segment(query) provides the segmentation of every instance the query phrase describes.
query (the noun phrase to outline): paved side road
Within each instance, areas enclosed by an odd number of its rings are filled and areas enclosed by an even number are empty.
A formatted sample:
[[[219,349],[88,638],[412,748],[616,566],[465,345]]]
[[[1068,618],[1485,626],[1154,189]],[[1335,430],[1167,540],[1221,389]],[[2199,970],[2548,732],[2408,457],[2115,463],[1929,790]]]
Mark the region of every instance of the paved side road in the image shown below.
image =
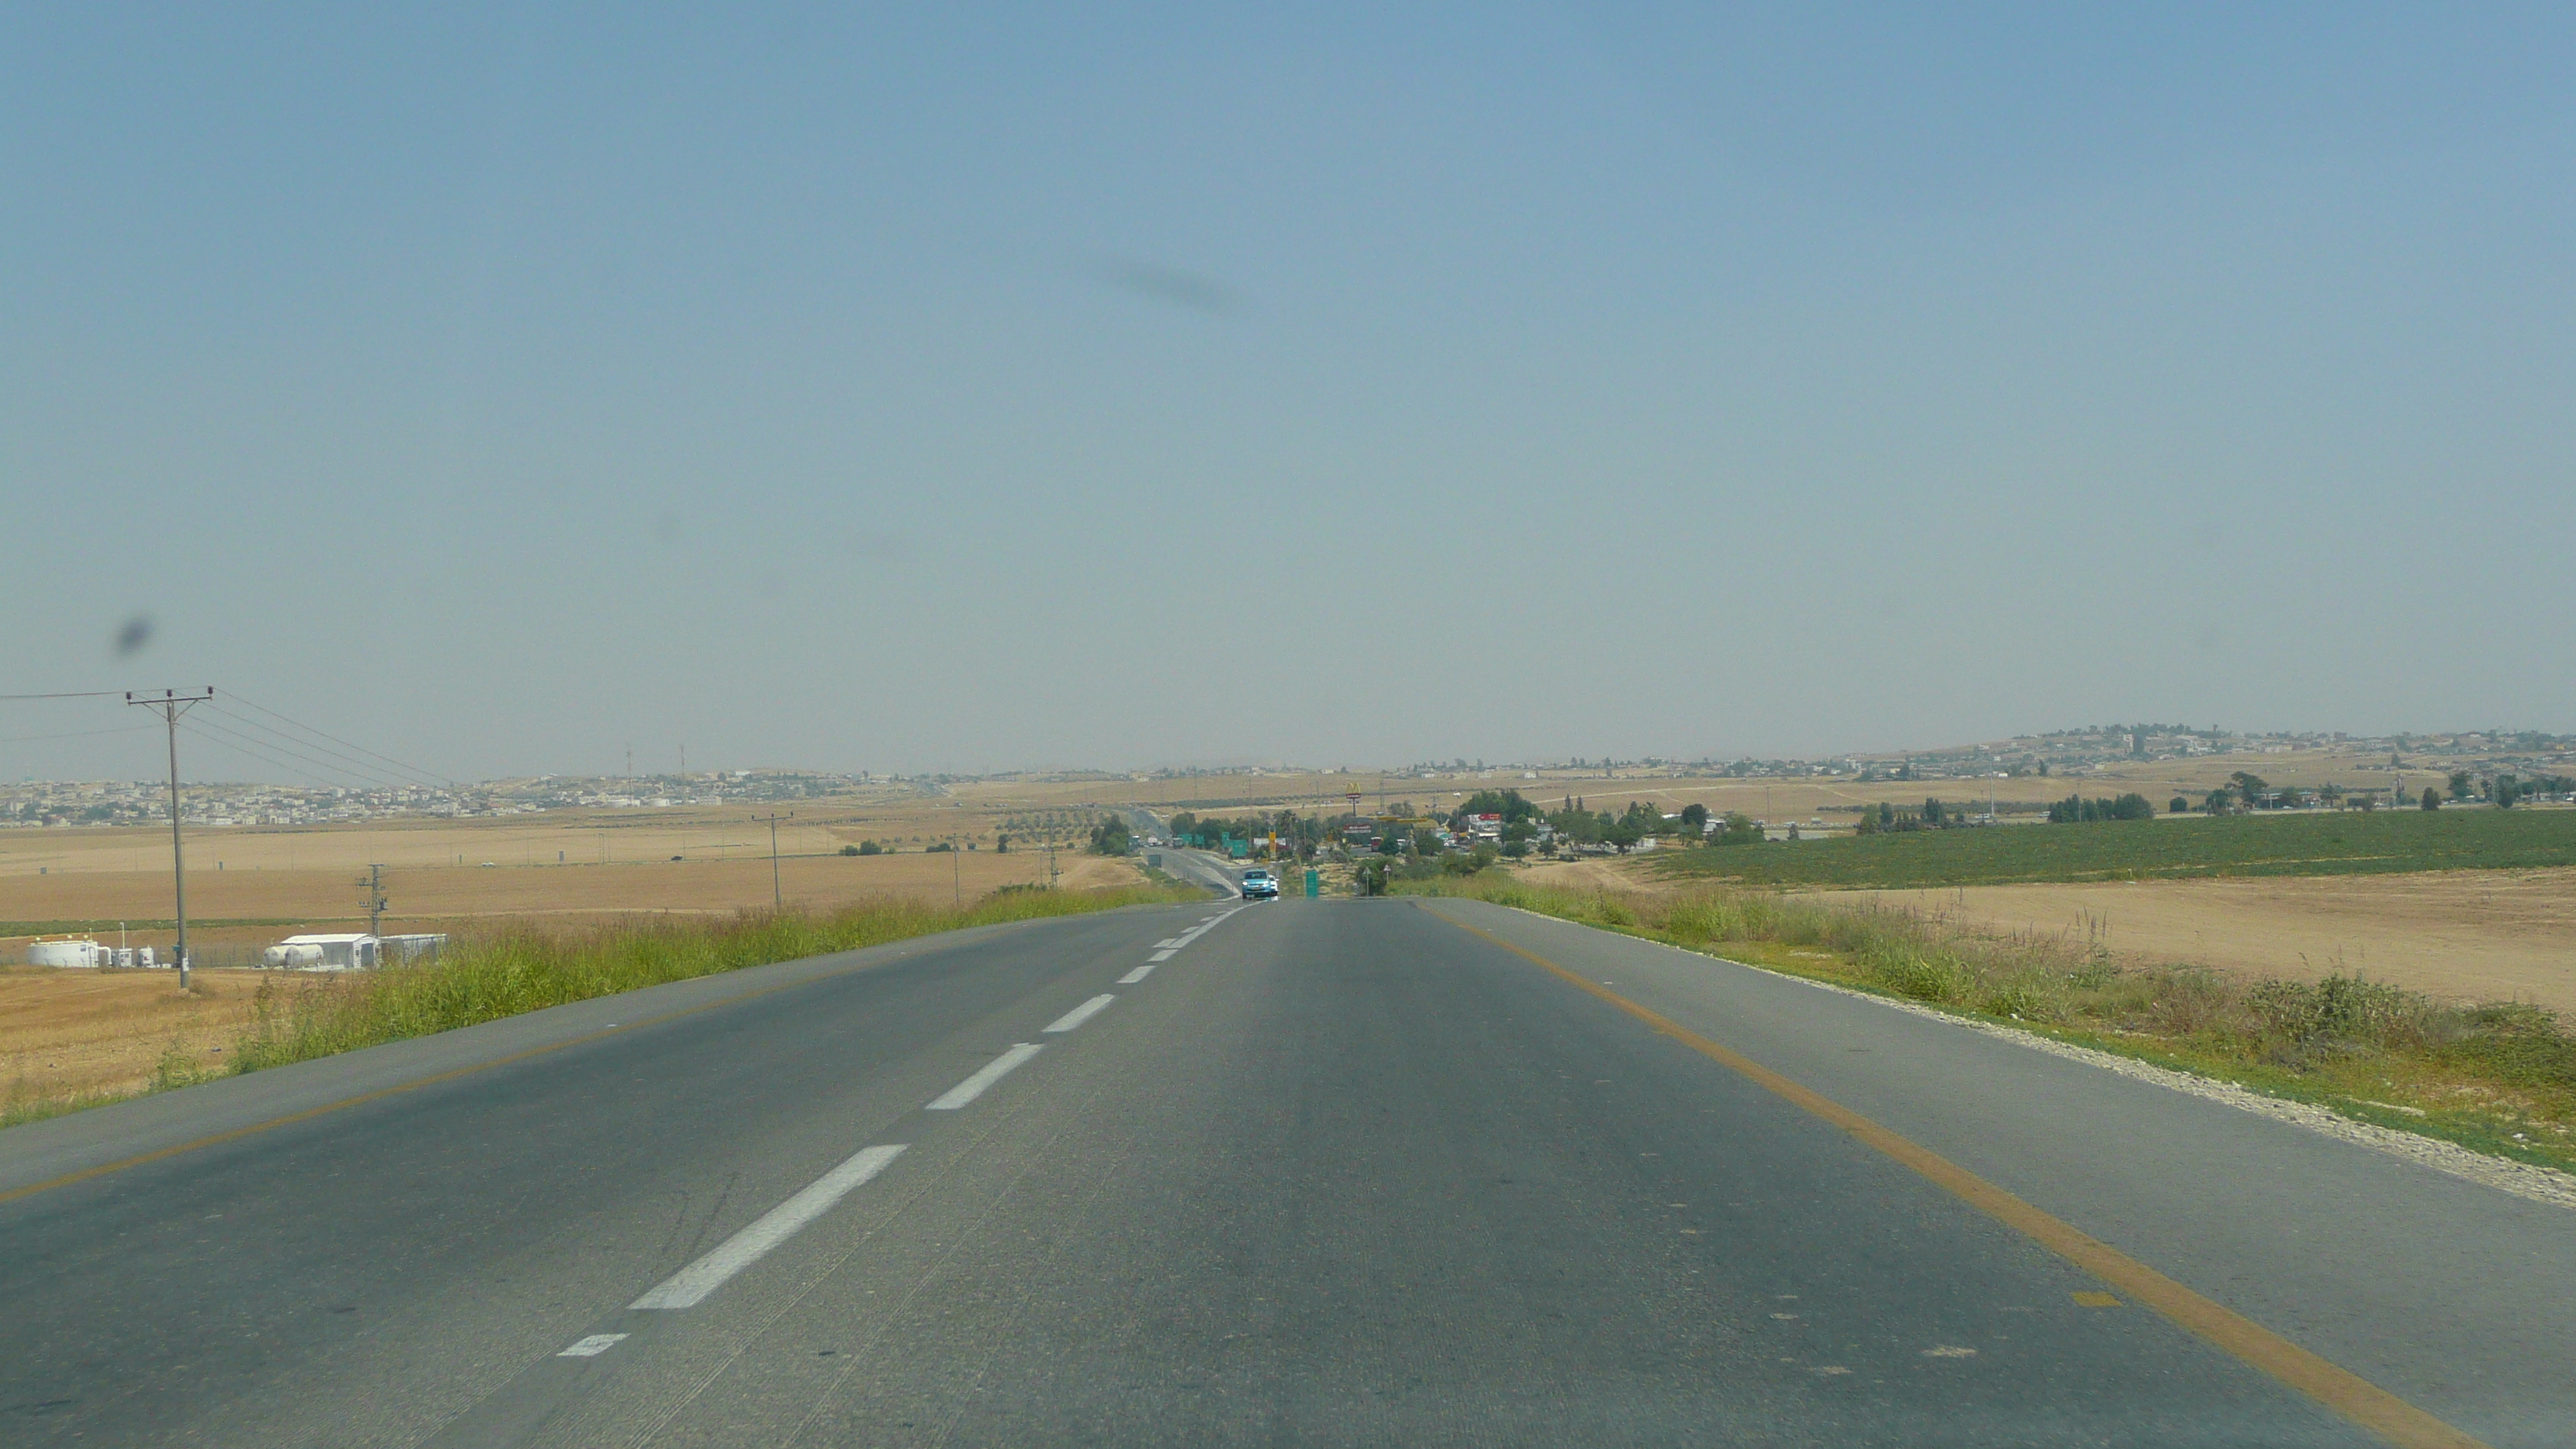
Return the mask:
[[[702,999],[585,1003],[615,1015],[515,1022],[510,1041],[417,1043],[408,1089],[0,1203],[0,1443],[260,1444],[1685,1443],[2367,1444],[2353,1418],[2138,1304],[1887,1152],[1703,1050],[1733,1051],[1882,1124],[2445,1423],[2494,1445],[2576,1442],[2576,1404],[2554,1370],[2572,1334],[2567,1215],[2188,1097],[1788,980],[1484,906],[1297,900],[1114,913],[745,974]],[[129,1146],[196,1112],[230,1131],[239,1099],[176,1093]],[[400,1074],[360,1053],[288,1085],[311,1095]],[[16,1131],[0,1135],[0,1193],[33,1181]],[[55,1168],[76,1159],[59,1137],[22,1139]]]

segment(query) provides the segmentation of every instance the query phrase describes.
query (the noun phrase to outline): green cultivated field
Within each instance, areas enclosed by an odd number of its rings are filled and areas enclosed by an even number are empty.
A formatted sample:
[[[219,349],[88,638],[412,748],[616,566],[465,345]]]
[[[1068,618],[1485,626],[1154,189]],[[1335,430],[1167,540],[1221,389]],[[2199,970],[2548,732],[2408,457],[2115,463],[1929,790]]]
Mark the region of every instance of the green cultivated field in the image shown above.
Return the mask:
[[[2224,876],[2329,875],[2576,865],[2576,810],[2468,809],[2429,813],[2413,810],[2179,818],[2142,821],[1964,828],[1767,844],[1696,848],[1656,859],[1656,869],[1674,878],[1825,888],[1887,888]]]

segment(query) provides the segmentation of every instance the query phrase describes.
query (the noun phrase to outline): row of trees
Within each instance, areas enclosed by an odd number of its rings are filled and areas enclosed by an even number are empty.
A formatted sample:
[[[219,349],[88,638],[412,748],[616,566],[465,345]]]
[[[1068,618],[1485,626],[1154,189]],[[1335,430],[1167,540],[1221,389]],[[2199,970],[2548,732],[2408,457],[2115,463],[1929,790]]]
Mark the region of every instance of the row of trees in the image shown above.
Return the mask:
[[[2049,823],[2084,823],[2113,820],[2151,820],[2156,812],[2151,802],[2144,795],[2132,792],[2113,798],[2083,798],[2074,794],[2050,805],[2048,815]]]
[[[1855,830],[1860,834],[1897,833],[1954,827],[1966,824],[1967,816],[1964,808],[1952,806],[1936,797],[1928,797],[1919,811],[1900,810],[1889,802],[1881,802],[1874,808],[1863,807]]]

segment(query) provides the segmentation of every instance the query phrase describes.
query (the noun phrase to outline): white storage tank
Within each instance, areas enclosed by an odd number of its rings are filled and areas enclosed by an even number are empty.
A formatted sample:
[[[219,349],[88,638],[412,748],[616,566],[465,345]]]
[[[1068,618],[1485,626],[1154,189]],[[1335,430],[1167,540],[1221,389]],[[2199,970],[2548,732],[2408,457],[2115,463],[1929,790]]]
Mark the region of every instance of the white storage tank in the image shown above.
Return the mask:
[[[263,966],[270,969],[306,970],[318,968],[323,958],[322,948],[314,944],[290,941],[266,947],[262,956]]]
[[[99,966],[105,950],[96,941],[85,939],[56,939],[31,942],[28,947],[27,960],[30,966],[66,968],[93,968]]]

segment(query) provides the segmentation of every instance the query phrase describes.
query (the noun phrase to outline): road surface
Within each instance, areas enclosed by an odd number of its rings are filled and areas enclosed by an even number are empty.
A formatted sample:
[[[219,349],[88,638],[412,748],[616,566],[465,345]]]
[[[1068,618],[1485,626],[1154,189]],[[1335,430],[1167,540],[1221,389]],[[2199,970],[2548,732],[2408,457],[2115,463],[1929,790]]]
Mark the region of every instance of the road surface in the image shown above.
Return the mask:
[[[2576,1259],[2570,1214],[2192,1097],[1788,979],[1477,904],[1298,899],[1150,909],[978,930],[640,992],[0,1132],[0,1441],[10,1445],[1969,1444],[2562,1445],[2576,1441]]]

